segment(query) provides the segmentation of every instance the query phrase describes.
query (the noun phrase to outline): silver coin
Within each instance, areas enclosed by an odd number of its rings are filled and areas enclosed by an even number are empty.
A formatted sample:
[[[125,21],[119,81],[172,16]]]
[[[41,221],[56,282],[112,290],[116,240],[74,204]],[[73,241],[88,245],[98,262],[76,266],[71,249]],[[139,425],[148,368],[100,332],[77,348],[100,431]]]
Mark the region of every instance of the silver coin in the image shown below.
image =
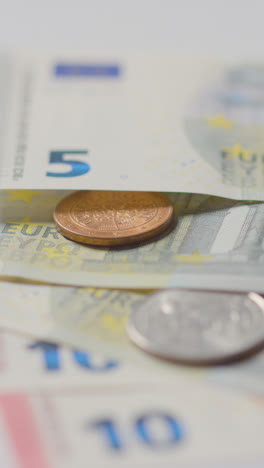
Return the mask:
[[[128,320],[127,331],[130,338],[134,343],[145,351],[163,358],[191,364],[209,364],[225,362],[237,359],[246,355],[264,345],[264,299],[256,293],[243,294],[180,290],[172,289],[162,291],[149,295],[146,299],[135,306]]]

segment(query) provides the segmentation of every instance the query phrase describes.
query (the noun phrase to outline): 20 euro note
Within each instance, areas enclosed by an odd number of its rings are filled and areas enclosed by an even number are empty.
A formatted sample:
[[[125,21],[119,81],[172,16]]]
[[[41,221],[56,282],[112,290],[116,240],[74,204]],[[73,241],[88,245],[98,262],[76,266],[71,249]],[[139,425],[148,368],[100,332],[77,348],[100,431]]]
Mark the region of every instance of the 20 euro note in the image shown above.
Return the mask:
[[[42,54],[0,54],[0,189],[88,189],[169,191],[203,193],[238,199],[264,199],[264,121],[263,64],[251,65],[247,60],[238,62],[220,62],[198,58],[181,58],[167,55],[103,53],[72,54],[58,52],[50,55]]]
[[[168,194],[174,204],[175,220],[173,228],[168,232],[148,242],[144,242],[132,247],[99,248],[82,245],[67,239],[58,233],[52,219],[52,213],[57,203],[67,193],[59,191],[11,191],[0,191],[0,274],[4,277],[16,277],[59,284],[83,286],[144,289],[167,287],[175,287],[264,292],[263,274],[264,270],[264,248],[262,236],[264,225],[264,207],[263,203],[237,202],[208,196],[185,194]]]

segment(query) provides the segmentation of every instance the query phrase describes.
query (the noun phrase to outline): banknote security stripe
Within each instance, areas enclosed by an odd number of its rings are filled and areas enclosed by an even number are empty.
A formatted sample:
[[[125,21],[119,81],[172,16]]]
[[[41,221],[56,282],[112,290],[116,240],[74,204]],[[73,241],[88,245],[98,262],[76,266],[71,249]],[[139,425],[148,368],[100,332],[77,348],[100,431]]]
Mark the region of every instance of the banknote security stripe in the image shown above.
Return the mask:
[[[85,77],[90,78],[88,77],[109,78],[115,78],[119,77],[121,73],[121,67],[117,64],[107,64],[91,63],[87,64],[77,63],[59,63],[55,65],[54,72],[56,77],[70,78],[73,77]]]

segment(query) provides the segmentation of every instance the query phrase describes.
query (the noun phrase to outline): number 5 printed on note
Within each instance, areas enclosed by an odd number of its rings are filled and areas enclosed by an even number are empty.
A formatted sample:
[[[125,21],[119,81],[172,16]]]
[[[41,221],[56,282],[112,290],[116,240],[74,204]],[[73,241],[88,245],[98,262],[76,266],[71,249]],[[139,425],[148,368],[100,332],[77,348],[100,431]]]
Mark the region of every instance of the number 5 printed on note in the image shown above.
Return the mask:
[[[46,172],[46,177],[75,177],[83,175],[90,171],[90,166],[85,160],[81,160],[80,156],[85,158],[87,160],[88,151],[64,151],[51,151],[49,161],[52,170]]]

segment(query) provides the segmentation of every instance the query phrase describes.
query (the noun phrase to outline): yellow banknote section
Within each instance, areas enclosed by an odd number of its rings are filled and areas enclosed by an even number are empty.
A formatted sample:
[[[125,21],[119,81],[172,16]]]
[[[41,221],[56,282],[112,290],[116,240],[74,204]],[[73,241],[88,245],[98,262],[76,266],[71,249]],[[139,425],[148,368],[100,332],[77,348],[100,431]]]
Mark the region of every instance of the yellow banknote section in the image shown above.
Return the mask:
[[[57,230],[52,219],[52,213],[58,201],[65,196],[67,192],[53,191],[22,191],[0,192],[0,274],[3,278],[10,277],[66,285],[134,289],[151,289],[169,286],[220,289],[230,289],[231,285],[239,290],[252,288],[261,292],[263,288],[264,254],[261,238],[261,233],[264,227],[264,207],[263,203],[241,202],[208,196],[187,194],[167,194],[174,204],[175,218],[172,228],[154,239],[131,246],[102,248],[83,245],[64,238]]]
[[[141,351],[129,341],[126,331],[127,317],[133,308],[146,297],[146,293],[89,288],[79,288],[23,284],[0,282],[0,297],[1,301],[0,320],[0,327],[7,330],[25,334],[43,341],[70,346],[78,350],[85,350],[110,359],[118,360],[122,365],[133,364],[148,371],[163,372],[166,377],[172,379],[176,376],[181,375],[195,380],[204,378],[208,373],[194,368],[185,368],[154,359]],[[145,376],[147,381],[149,376]]]
[[[113,248],[99,248],[86,246],[70,241],[58,233],[52,219],[52,213],[57,202],[64,196],[66,192],[36,192],[23,190],[2,192],[0,202],[1,215],[0,234],[0,253],[1,257],[0,272],[3,276],[10,276],[27,278],[33,280],[75,285],[136,288],[151,288],[163,286],[167,284],[171,274],[177,266],[188,264],[199,268],[203,262],[211,258],[210,254],[205,254],[195,243],[184,253],[182,247],[192,227],[195,214],[187,214],[182,217],[182,212],[191,212],[203,209],[203,205],[209,197],[186,195],[172,196],[175,208],[175,224],[171,231],[150,242],[144,242],[135,247]]]
[[[116,291],[106,289],[59,287],[31,285],[0,282],[0,295],[1,299],[0,326],[28,334],[32,334],[40,338],[62,342],[87,349],[95,348],[99,352],[107,351],[108,356],[111,352],[115,354],[133,349],[125,333],[125,328],[128,314],[135,305],[147,295],[143,293]]]

